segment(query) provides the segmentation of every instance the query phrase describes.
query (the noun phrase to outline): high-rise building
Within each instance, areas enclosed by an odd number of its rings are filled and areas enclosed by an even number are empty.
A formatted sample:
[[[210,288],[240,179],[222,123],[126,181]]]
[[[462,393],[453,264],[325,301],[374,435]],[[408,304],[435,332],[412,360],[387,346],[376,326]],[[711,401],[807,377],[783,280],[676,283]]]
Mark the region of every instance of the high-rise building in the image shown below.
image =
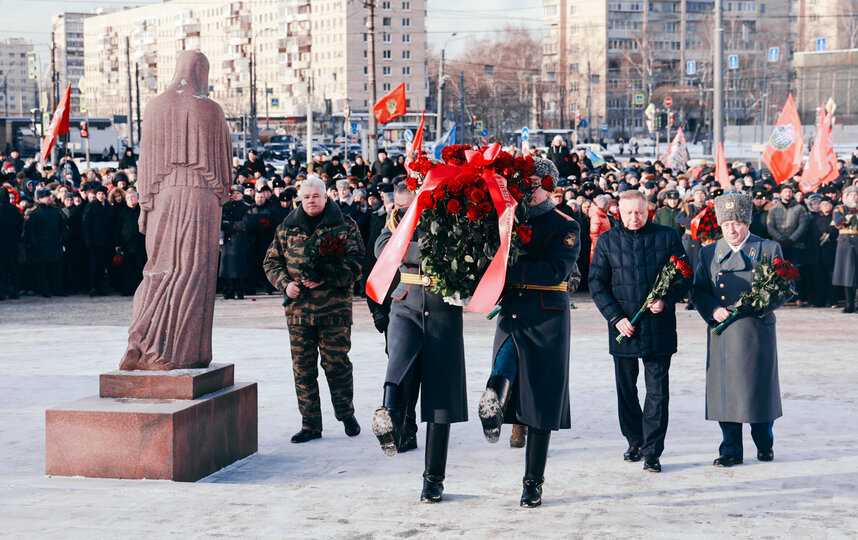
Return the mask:
[[[54,16],[52,20],[52,30],[55,60],[58,84],[61,92],[71,83],[71,115],[81,115],[79,82],[84,76],[84,20],[94,14],[65,12]]]
[[[220,103],[229,118],[250,113],[251,70],[255,76],[258,115],[297,117],[305,114],[308,100],[316,114],[339,113],[348,102],[355,113],[370,109],[366,51],[366,12],[365,3],[346,0],[266,0],[222,1],[176,0],[88,18],[84,24],[85,69],[89,114],[103,116],[126,114],[128,107],[128,57],[135,101],[137,84],[142,104],[166,88],[174,71],[176,55],[183,50],[201,49],[210,61],[210,97]],[[376,76],[378,97],[404,81],[411,111],[423,108],[426,97],[426,47],[425,24],[426,0],[376,1]]]
[[[33,44],[21,38],[9,38],[0,41],[0,114],[7,116],[31,116],[31,109],[38,108],[38,89],[37,80],[29,78],[29,58],[34,55]]]
[[[578,114],[589,126],[578,134],[593,137],[626,138],[647,133],[643,109],[650,102],[666,113],[662,100],[670,96],[676,122],[695,135],[711,126],[711,100],[713,69],[714,2],[685,0],[544,0],[544,19],[550,31],[543,41],[544,128],[572,129]],[[725,1],[723,19],[724,37],[725,65],[726,123],[755,123],[761,113],[761,98],[768,87],[770,102],[773,95],[785,94],[788,88],[793,33],[789,2],[766,2],[755,0]],[[779,60],[767,63],[767,50],[778,48]]]

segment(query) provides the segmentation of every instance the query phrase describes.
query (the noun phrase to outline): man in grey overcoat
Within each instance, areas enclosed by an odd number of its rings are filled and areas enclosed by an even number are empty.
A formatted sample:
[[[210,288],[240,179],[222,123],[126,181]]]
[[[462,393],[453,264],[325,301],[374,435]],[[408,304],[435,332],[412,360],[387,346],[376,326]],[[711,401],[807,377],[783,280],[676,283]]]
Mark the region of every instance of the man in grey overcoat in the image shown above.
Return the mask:
[[[743,462],[742,424],[749,422],[759,461],[773,461],[773,422],[782,415],[778,370],[775,309],[786,299],[756,315],[739,317],[719,335],[712,335],[707,328],[708,346],[706,369],[706,419],[719,422],[724,437],[714,466],[729,467]],[[770,262],[783,257],[780,245],[776,242],[762,239],[750,233],[749,226],[752,220],[752,202],[749,194],[726,193],[715,199],[716,215],[724,237],[702,249],[691,292],[692,299],[697,310],[711,328],[727,319],[740,296],[750,290],[754,277],[754,268],[765,258]]]

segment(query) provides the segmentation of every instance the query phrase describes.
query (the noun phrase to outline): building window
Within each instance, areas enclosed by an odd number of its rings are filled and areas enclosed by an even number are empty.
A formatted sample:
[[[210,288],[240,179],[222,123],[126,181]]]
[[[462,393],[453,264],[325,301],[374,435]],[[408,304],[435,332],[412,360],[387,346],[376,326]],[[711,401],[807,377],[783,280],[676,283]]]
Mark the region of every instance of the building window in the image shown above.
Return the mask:
[[[389,92],[391,89],[391,84],[389,83],[383,83],[382,86],[382,91],[387,92]]]
[[[580,30],[578,25],[577,24],[575,25],[571,25],[570,28],[570,34],[573,35],[578,35]]]
[[[385,10],[390,10],[391,8],[391,3],[388,1],[383,1],[381,4],[382,9]]]
[[[573,63],[569,65],[569,72],[572,73],[578,73],[579,71],[579,64],[577,63]]]
[[[386,32],[382,33],[382,42],[385,43],[390,43],[391,41],[391,34]]]
[[[405,75],[410,75],[410,66],[404,66],[402,69],[402,74]]]
[[[406,34],[408,33],[402,35],[402,42],[405,43],[410,43],[410,34]]]
[[[384,50],[383,49],[382,54],[383,59],[391,59],[391,51],[389,50]]]
[[[402,58],[405,59],[410,59],[410,50],[403,50],[402,53]]]
[[[405,86],[406,93],[407,92],[411,92],[411,88],[410,83],[406,83]]]
[[[391,26],[391,18],[389,17],[383,17],[382,22],[382,26]]]
[[[382,74],[388,76],[392,73],[391,72],[390,66],[383,66],[382,70]]]
[[[597,84],[600,82],[600,78],[599,74],[593,74],[591,78],[593,84]]]
[[[405,27],[410,27],[410,18],[403,18],[402,21],[402,26]]]
[[[409,1],[406,1],[402,2],[402,8],[405,12],[406,11],[410,10],[410,3]]]

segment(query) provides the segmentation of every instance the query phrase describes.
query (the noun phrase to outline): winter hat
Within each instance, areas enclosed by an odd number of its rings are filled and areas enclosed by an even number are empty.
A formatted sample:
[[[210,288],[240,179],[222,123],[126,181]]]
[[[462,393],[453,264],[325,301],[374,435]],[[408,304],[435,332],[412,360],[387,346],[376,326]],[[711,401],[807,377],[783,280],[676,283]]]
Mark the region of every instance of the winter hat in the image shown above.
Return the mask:
[[[698,183],[691,189],[691,193],[693,194],[698,191],[701,191],[708,195],[708,192],[706,188],[702,183]]]
[[[350,182],[346,179],[336,180],[336,188],[339,189],[349,189],[350,187]]]
[[[551,177],[551,186],[547,185],[545,181],[542,186],[544,190],[551,192],[556,186],[559,175],[558,169],[553,162],[547,159],[536,157],[534,157],[535,175],[544,179],[547,177]]]
[[[561,135],[557,135],[553,138],[553,142],[555,143],[559,142],[563,143],[563,139]]]
[[[742,193],[726,193],[714,199],[715,210],[718,223],[723,223],[727,221],[740,221],[746,223],[751,223],[753,210],[752,200],[750,195]]]
[[[850,193],[858,191],[858,186],[854,185],[852,185],[845,188],[842,193],[843,198],[845,198]]]
[[[51,190],[45,187],[41,187],[36,189],[35,194],[35,199],[39,199],[50,196],[51,194]]]

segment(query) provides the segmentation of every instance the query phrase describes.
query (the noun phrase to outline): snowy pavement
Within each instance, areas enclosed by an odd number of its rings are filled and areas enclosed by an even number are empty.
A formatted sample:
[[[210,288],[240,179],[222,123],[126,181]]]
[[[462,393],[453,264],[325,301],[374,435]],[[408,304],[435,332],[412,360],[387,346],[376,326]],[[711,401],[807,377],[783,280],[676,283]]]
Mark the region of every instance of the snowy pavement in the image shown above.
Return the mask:
[[[51,477],[44,476],[44,410],[98,392],[98,374],[116,369],[125,347],[131,299],[78,297],[47,300],[28,298],[0,303],[0,536],[8,538],[194,538],[225,537],[322,538],[544,537],[549,538],[838,538],[855,537],[858,526],[858,413],[855,327],[858,319],[831,309],[784,308],[778,312],[780,371],[785,416],[775,423],[775,462],[758,462],[746,427],[744,464],[725,470],[711,466],[721,438],[717,424],[703,420],[705,328],[697,313],[679,310],[680,350],[672,361],[670,419],[661,475],[643,472],[641,463],[624,463],[621,457],[626,445],[618,426],[612,364],[607,353],[606,325],[587,296],[579,296],[572,317],[571,393],[573,429],[552,434],[542,508],[520,509],[518,503],[525,451],[508,447],[508,425],[498,445],[484,442],[475,409],[489,370],[494,323],[479,314],[465,314],[470,422],[453,425],[443,503],[434,505],[419,504],[425,427],[420,425],[418,450],[390,458],[383,455],[369,428],[372,412],[380,402],[385,362],[382,337],[375,331],[364,303],[356,303],[351,359],[355,367],[355,405],[364,433],[350,440],[334,418],[324,377],[321,381],[325,429],[322,439],[298,446],[288,440],[300,426],[289,360],[288,338],[279,298],[263,296],[254,301],[216,301],[214,342],[215,362],[236,364],[236,380],[259,383],[259,452],[196,483]]]

